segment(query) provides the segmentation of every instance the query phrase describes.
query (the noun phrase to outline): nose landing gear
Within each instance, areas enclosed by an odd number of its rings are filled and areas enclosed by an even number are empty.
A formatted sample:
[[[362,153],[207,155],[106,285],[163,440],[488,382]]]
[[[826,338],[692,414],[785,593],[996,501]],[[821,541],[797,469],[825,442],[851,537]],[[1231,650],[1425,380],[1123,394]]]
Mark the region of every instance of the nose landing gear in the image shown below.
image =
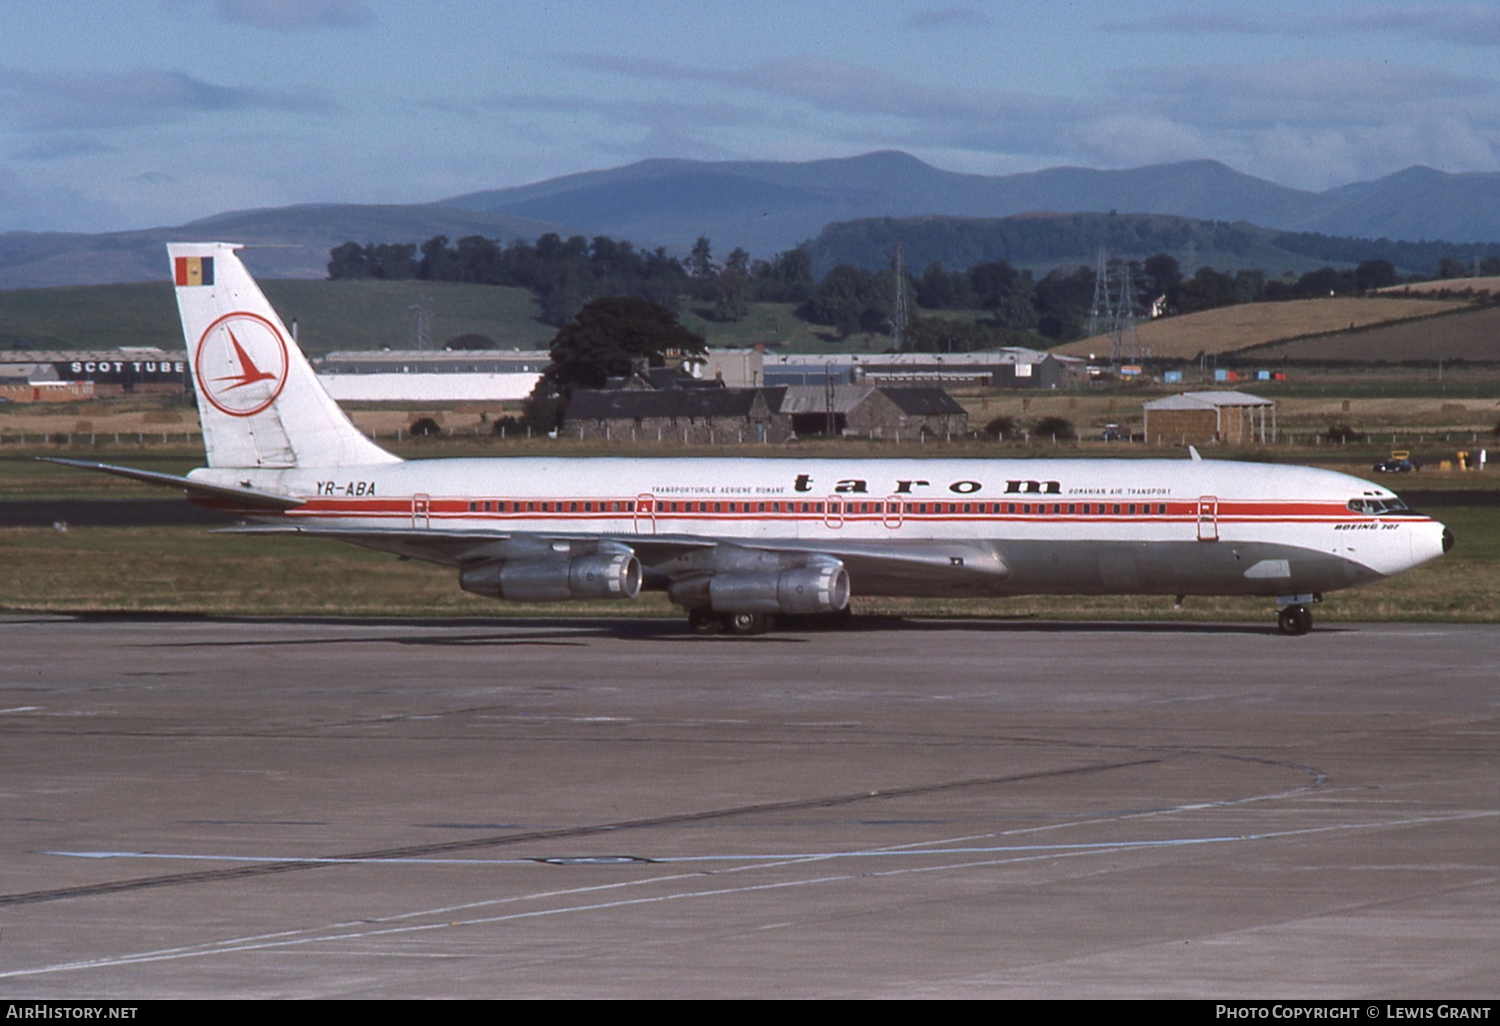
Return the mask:
[[[1278,611],[1278,628],[1282,634],[1293,636],[1306,635],[1311,630],[1313,619],[1311,611],[1305,606],[1300,604],[1292,604],[1284,607]]]

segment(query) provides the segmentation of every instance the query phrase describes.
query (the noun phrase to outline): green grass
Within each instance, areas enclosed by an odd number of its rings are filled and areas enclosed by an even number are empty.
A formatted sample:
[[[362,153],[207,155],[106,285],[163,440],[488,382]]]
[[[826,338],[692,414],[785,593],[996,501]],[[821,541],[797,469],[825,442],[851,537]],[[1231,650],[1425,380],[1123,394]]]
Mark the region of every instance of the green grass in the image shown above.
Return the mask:
[[[503,348],[545,348],[556,330],[536,320],[538,306],[528,290],[430,282],[271,280],[260,284],[285,322],[298,321],[299,341],[310,355],[345,349],[412,348],[414,315],[408,308],[423,298],[432,312],[431,338],[434,345],[468,332],[490,335]],[[35,349],[98,349],[125,346],[153,346],[167,350],[182,350],[183,340],[170,282],[0,291],[0,350],[24,339]]]

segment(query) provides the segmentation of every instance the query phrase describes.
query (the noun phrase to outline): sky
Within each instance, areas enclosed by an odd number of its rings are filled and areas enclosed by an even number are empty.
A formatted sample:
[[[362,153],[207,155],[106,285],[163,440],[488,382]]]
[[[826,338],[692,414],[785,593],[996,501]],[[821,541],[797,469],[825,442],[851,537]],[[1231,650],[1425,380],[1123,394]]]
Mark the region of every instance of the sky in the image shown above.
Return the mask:
[[[845,0],[716,4],[664,0],[479,3],[453,0],[0,0],[0,230],[103,231],[171,225],[229,210],[312,202],[412,203],[661,157],[805,161],[899,148],[943,169],[998,175],[1064,165],[1113,168],[1208,157],[1282,184],[1316,191],[1422,164],[1453,172],[1500,170],[1500,2],[1068,0],[942,5]]]

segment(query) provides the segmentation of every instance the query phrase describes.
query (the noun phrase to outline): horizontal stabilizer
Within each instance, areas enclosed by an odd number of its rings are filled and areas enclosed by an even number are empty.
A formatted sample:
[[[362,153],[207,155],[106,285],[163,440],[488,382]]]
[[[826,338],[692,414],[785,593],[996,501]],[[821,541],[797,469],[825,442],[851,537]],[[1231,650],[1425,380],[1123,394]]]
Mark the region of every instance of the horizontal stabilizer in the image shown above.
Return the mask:
[[[55,457],[39,457],[42,461],[110,474],[159,486],[181,488],[191,497],[233,502],[245,508],[280,511],[303,505],[303,499],[241,487],[213,485],[174,475],[89,461],[84,461]]]

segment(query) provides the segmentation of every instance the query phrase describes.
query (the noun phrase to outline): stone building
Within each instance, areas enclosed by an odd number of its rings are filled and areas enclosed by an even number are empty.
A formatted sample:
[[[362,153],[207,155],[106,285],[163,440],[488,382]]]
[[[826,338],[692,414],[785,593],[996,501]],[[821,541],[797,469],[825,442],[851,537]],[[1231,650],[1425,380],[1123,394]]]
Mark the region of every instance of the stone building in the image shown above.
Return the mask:
[[[857,384],[832,386],[802,385],[787,386],[780,412],[789,419],[792,431],[798,435],[827,434],[831,426],[834,434],[883,439],[915,440],[924,437],[945,438],[967,434],[967,412],[944,389],[933,387],[898,387]]]
[[[788,421],[778,413],[785,390],[760,388],[697,388],[658,390],[578,390],[567,405],[562,432],[565,437],[586,440],[674,441],[686,444],[710,444],[726,442],[782,442],[790,435]]]

